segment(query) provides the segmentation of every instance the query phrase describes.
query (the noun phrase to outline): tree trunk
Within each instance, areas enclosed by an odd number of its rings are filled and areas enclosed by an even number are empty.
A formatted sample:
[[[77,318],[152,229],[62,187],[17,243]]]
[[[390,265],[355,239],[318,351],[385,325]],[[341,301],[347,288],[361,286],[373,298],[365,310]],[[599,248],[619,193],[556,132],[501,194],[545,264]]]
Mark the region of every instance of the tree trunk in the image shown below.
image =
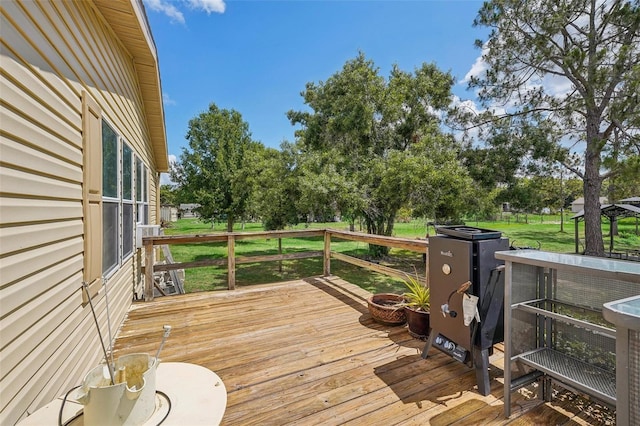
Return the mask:
[[[603,139],[603,135],[600,130],[602,122],[602,110],[597,107],[600,101],[596,101],[593,86],[587,88],[587,92],[584,99],[586,108],[585,125],[586,142],[585,161],[585,169],[583,181],[585,236],[585,255],[603,257],[604,253],[601,219],[601,208],[599,200],[602,184],[602,179],[600,175],[601,157],[601,152],[607,141]],[[597,69],[596,62],[597,49],[596,42],[596,35],[593,24],[589,30],[588,38],[587,81],[595,82]],[[594,19],[596,4],[595,0],[591,0],[591,12],[590,19]]]
[[[601,224],[601,207],[599,199],[602,186],[602,179],[600,175],[600,150],[598,146],[600,143],[599,131],[594,120],[587,120],[587,146],[585,156],[585,172],[583,181],[584,203],[585,243],[585,255],[602,257],[604,254],[604,247]]]
[[[368,233],[376,235],[387,235],[385,227],[385,219],[380,219],[376,220],[366,217],[365,218]],[[381,258],[389,254],[389,247],[370,244],[369,247],[369,254],[374,258]]]
[[[608,191],[608,199],[609,203],[614,203],[618,200],[617,191],[617,187],[616,176],[612,175],[609,179]],[[619,148],[620,144],[618,131],[614,131],[614,141],[612,145],[613,147],[612,151],[611,156],[613,160],[614,164],[617,164],[619,159]],[[610,234],[612,236],[618,236],[618,220],[611,221]]]
[[[564,231],[564,205],[565,201],[564,199],[563,178],[563,171],[561,167],[560,172],[560,204],[561,202],[560,209],[560,232],[563,233]]]
[[[234,220],[230,215],[227,218],[227,232],[233,232]]]

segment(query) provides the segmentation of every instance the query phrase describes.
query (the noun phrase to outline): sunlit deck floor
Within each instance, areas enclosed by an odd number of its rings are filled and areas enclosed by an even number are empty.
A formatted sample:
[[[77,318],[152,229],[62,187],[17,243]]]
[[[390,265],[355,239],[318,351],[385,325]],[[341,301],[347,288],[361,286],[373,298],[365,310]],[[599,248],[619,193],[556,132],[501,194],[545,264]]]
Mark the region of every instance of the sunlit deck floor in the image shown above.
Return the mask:
[[[419,356],[424,342],[411,338],[405,327],[389,327],[372,322],[366,304],[367,292],[335,276],[240,288],[233,291],[208,292],[161,298],[149,303],[138,303],[133,306],[118,336],[115,356],[136,352],[156,353],[165,323],[173,328],[160,357],[164,361],[188,362],[204,366],[216,372],[222,379],[228,392],[227,408],[222,423],[226,425],[345,424],[378,425],[411,424],[415,425],[536,424],[607,424],[598,406],[566,393],[549,404],[526,395],[526,390],[514,394],[511,419],[503,418],[502,351],[496,350],[491,358],[491,394],[483,398],[476,390],[474,371],[433,348],[427,361]]]

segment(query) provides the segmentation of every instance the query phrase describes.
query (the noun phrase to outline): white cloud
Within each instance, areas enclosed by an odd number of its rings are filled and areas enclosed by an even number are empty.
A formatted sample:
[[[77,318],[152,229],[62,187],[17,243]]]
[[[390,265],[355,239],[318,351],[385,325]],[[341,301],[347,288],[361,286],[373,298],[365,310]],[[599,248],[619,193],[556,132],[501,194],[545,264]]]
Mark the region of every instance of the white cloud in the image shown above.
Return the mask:
[[[456,108],[465,113],[475,116],[479,115],[482,111],[477,103],[468,99],[464,100],[453,94],[451,105],[450,103],[449,108]],[[479,128],[468,129],[464,131],[457,126],[459,125],[455,125],[450,129],[457,140],[461,140],[465,138],[469,138],[475,141],[479,140]]]
[[[464,77],[460,83],[461,84],[467,85],[471,79],[471,77],[481,77],[487,69],[487,65],[484,61],[483,57],[486,52],[487,54],[487,42],[482,47],[482,51],[473,64],[470,69]]]
[[[208,15],[212,13],[224,13],[226,8],[225,0],[182,0],[178,1],[168,0],[143,0],[145,4],[151,10],[165,14],[171,19],[171,22],[176,22],[181,24],[185,24],[185,20],[184,15],[179,8],[180,5],[186,5],[189,9],[197,11],[205,11]]]
[[[163,185],[173,185],[175,184],[172,180],[171,182],[170,174],[166,173],[161,173],[160,176],[160,184]]]
[[[478,115],[481,111],[478,106],[474,101],[468,99],[464,100],[454,95],[450,106],[459,108],[473,114],[474,115]]]
[[[213,12],[218,13],[224,13],[226,6],[224,0],[186,0],[190,8],[197,10],[202,10],[209,14]]]
[[[166,0],[144,0],[144,2],[150,9],[164,14],[171,18],[171,22],[177,22],[181,24],[185,23],[184,15],[173,4]]]
[[[542,83],[542,85],[547,93],[553,96],[562,97],[567,95],[572,92],[574,87],[571,81],[567,77],[555,75],[548,75],[550,74],[544,76]]]
[[[169,94],[163,92],[162,97],[163,95],[163,103],[165,106],[170,105],[176,105],[176,101],[170,98]]]

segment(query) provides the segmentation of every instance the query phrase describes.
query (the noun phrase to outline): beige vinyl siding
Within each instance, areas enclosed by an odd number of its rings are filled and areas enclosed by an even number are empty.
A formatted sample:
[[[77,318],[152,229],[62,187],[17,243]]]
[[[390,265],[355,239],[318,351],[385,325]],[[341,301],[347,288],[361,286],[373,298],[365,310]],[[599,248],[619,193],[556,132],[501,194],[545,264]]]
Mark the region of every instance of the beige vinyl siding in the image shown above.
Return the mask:
[[[151,170],[149,170],[149,219],[150,223],[160,223],[159,190],[159,180],[158,175]]]
[[[85,91],[119,134],[149,168],[149,200],[150,222],[156,224],[156,156],[151,150],[150,132],[134,59],[92,1],[0,1],[0,94],[0,294],[0,424],[12,424],[81,382],[82,378],[103,356],[90,306],[82,303],[85,243],[83,200],[83,119],[82,96]],[[140,253],[134,252],[107,281],[111,334],[113,338],[131,303],[134,287],[141,287]],[[98,283],[99,292],[93,299],[103,337],[108,340],[105,287]]]
[[[40,157],[39,162],[43,158],[47,161],[48,159],[55,160],[59,160],[67,164],[78,173],[77,166],[82,164],[82,154],[78,146],[74,146],[63,139],[59,138],[48,129],[44,129],[35,125],[31,118],[22,116],[2,105],[0,107],[0,113],[3,118],[1,130],[3,141],[3,159],[6,151],[8,155],[10,149],[31,150],[35,158]],[[14,137],[12,142],[4,138],[4,134],[10,134]],[[11,61],[7,60],[2,62],[2,66]],[[13,142],[14,148],[9,146]]]
[[[80,218],[79,210],[81,206],[78,202],[74,202],[61,200],[37,200],[25,198],[14,198],[2,195],[0,209],[0,217],[3,224],[15,224],[37,222],[51,222],[59,220],[65,220],[74,217]],[[4,252],[4,248],[0,241],[0,252]],[[2,147],[0,144],[0,154]]]

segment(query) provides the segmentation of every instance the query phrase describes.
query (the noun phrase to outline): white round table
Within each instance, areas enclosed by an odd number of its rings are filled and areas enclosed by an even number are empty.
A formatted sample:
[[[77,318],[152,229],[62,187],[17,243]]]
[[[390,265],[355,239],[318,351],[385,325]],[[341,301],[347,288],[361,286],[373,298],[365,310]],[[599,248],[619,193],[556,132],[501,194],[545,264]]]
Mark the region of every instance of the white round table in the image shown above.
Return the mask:
[[[226,389],[222,381],[217,374],[206,368],[195,364],[172,362],[161,362],[158,366],[156,374],[156,390],[166,394],[169,401],[161,394],[156,395],[156,410],[144,424],[146,426],[156,425],[166,416],[162,425],[216,425],[220,423],[226,409],[227,397]],[[45,424],[57,424],[59,412],[63,399],[63,395],[38,410],[19,423],[20,426],[37,426]],[[83,405],[68,398],[65,404],[62,419],[63,425],[83,410]],[[69,424],[74,425],[83,425],[82,415]]]

